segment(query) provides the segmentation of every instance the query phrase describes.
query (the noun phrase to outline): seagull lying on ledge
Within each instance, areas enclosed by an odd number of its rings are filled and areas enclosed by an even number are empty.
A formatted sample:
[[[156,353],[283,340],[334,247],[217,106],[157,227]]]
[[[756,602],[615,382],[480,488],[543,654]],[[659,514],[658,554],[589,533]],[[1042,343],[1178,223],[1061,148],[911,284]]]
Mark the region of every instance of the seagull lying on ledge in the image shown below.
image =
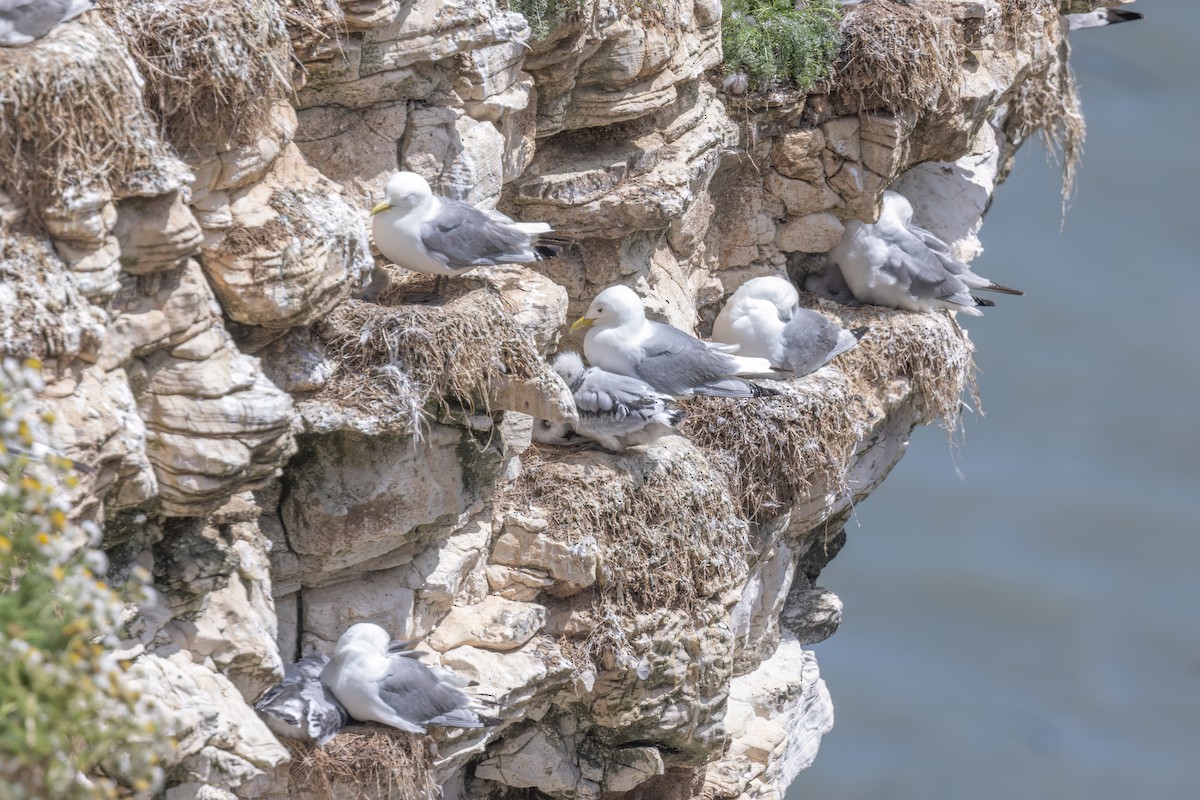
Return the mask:
[[[578,444],[580,439],[589,440],[612,452],[620,452],[631,446],[652,442],[665,435],[676,433],[675,427],[685,415],[671,397],[660,393],[641,379],[608,372],[594,366],[586,368],[577,352],[562,352],[555,357],[551,366],[564,380],[572,392],[579,418],[576,424],[536,420],[533,433],[534,439],[544,444],[565,445]]]
[[[734,354],[767,358],[773,367],[791,371],[797,377],[809,374],[858,344],[858,338],[850,331],[842,328],[818,312],[799,307],[799,292],[788,280],[778,277],[766,276],[749,280],[735,291],[716,318],[713,328],[713,340],[738,346]]]
[[[94,4],[93,0],[0,0],[0,46],[17,46],[27,44],[44,36],[61,23],[68,21],[91,9]]]
[[[321,673],[321,680],[355,720],[372,721],[413,733],[424,734],[428,725],[470,728],[484,727],[497,721],[480,715],[483,708],[446,678],[418,661],[406,642],[390,642],[387,632],[380,626],[370,623],[359,623],[352,626],[339,638],[332,657]]]
[[[516,222],[496,211],[484,212],[466,203],[434,194],[425,178],[413,172],[401,171],[391,176],[385,186],[385,199],[371,210],[373,238],[381,253],[395,264],[408,270],[441,276],[461,275],[476,267],[506,264],[522,264],[556,257],[561,247],[561,241],[542,241],[552,231],[549,224]]]
[[[647,319],[642,301],[632,289],[621,284],[606,289],[595,297],[585,315],[571,326],[571,332],[588,328],[584,343],[584,353],[591,364],[608,372],[640,379],[657,391],[673,396],[705,395],[728,397],[749,397],[776,394],[773,390],[733,377],[745,375],[772,378],[786,377],[774,371],[767,359],[743,357],[729,354],[727,346],[704,342],[674,327]]]
[[[305,741],[315,741],[318,746],[323,746],[343,728],[348,720],[347,712],[320,680],[321,671],[329,661],[329,656],[315,655],[304,658],[286,667],[282,682],[264,693],[254,706],[267,725],[277,736]]]
[[[842,239],[830,253],[830,258],[838,267],[855,298],[862,302],[915,311],[929,311],[944,308],[975,316],[982,315],[977,307],[994,305],[991,301],[973,297],[972,289],[1018,295],[1024,292],[1003,286],[974,273],[964,264],[953,258],[949,245],[929,231],[912,224],[913,208],[905,197],[891,190],[884,192],[882,212],[878,221],[870,225],[854,219],[847,222]]]

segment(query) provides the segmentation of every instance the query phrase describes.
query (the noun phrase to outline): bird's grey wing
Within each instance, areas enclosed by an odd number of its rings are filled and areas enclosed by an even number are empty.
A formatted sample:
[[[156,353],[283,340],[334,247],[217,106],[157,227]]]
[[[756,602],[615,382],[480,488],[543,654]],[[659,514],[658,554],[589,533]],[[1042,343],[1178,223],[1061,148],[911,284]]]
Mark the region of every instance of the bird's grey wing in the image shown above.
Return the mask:
[[[731,356],[711,350],[700,341],[681,331],[663,323],[651,322],[652,334],[642,345],[645,355],[635,366],[635,370],[640,378],[660,392],[672,395],[690,394],[695,388],[727,377],[735,369]]]
[[[913,297],[925,300],[948,298],[960,295],[969,296],[969,289],[960,279],[945,268],[939,258],[918,238],[910,233],[903,232],[890,239],[888,250],[888,259],[879,267],[905,286]],[[964,305],[973,305],[968,301]]]
[[[535,260],[529,254],[529,236],[514,228],[498,222],[469,204],[446,198],[439,198],[440,208],[436,217],[426,222],[422,229],[422,242],[429,254],[451,267],[463,269],[500,263],[518,263]]]
[[[378,688],[380,698],[405,720],[422,727],[434,720],[471,705],[471,699],[457,688],[441,682],[429,668],[414,660],[401,657],[391,657],[389,661],[389,672]],[[482,724],[460,725],[464,727],[476,727]]]
[[[637,409],[655,403],[657,393],[652,386],[645,382],[632,377],[620,375],[593,368],[586,371],[574,396],[577,409],[581,414],[612,414],[623,418]]]
[[[911,233],[931,250],[946,270],[955,276],[961,276],[969,272],[969,267],[954,257],[952,250],[946,242],[928,230],[911,224],[907,227]]]
[[[328,688],[317,680],[304,685],[300,691],[307,703],[307,729],[309,736],[322,746],[335,736],[349,721],[348,713]]]
[[[301,658],[296,662],[285,667],[283,685],[299,683],[312,679],[319,679],[321,672],[330,659],[328,655],[318,654]]]
[[[26,36],[36,39],[45,35],[64,19],[66,8],[66,0],[17,0],[0,4],[0,18],[11,23],[13,30]]]
[[[839,327],[820,314],[806,309],[798,309],[791,320],[786,324],[782,335],[783,359],[782,367],[795,372],[797,377],[807,374],[821,367],[833,357],[838,346]]]

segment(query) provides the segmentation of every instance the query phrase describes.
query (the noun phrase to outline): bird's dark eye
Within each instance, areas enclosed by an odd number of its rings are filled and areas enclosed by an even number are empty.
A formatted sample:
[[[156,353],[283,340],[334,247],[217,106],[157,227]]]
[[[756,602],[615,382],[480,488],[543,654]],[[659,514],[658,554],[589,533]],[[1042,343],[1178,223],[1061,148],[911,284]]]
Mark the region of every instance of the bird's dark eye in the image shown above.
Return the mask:
[[[603,307],[597,309],[597,313],[603,313],[604,311]]]

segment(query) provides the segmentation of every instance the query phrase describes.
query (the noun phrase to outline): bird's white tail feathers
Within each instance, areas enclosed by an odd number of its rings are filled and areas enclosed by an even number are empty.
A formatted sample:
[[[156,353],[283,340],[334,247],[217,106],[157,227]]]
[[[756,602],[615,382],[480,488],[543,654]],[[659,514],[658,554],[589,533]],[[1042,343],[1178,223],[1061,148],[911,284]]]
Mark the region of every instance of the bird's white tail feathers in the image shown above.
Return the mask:
[[[773,368],[769,360],[765,358],[738,356],[731,356],[736,367],[732,374],[743,376],[762,377],[783,377],[778,371]]]
[[[553,232],[552,228],[549,223],[539,222],[512,222],[513,227],[530,236],[535,236]]]

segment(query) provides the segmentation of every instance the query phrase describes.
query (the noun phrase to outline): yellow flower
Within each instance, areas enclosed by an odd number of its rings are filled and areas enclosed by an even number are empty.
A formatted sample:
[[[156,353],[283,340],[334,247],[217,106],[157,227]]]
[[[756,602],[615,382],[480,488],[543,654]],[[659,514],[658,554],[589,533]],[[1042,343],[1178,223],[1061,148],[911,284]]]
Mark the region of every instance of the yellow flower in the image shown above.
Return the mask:
[[[58,509],[54,509],[49,515],[52,528],[56,531],[61,531],[65,529],[66,523],[66,516],[62,510]]]
[[[39,545],[44,546],[48,545],[50,541],[50,538],[48,534],[44,532],[39,532],[36,537],[36,540]]]
[[[0,535],[0,554],[7,554],[11,552],[12,548],[12,544],[10,539],[4,535]]]
[[[50,573],[53,579],[57,582],[63,581],[65,577],[65,573],[61,566],[57,565],[51,568]]]

